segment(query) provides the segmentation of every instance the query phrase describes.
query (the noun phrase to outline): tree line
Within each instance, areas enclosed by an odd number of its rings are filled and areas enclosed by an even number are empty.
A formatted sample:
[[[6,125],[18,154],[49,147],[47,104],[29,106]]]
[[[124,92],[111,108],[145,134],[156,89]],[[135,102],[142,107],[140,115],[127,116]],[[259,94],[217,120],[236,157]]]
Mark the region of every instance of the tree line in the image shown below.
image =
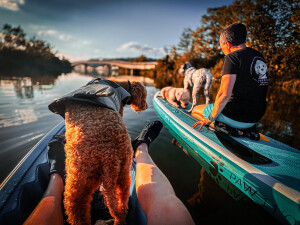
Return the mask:
[[[49,43],[46,43],[45,41],[37,39],[34,37],[27,39],[24,30],[20,26],[14,27],[8,24],[5,24],[2,29],[2,32],[0,32],[0,66],[2,75],[7,75],[11,74],[16,75],[23,75],[26,73],[33,74],[60,74],[63,72],[69,72],[71,69],[71,64],[67,59],[63,58],[62,60],[57,57],[53,51]]]
[[[299,44],[300,22],[299,13],[300,7],[296,0],[235,0],[231,5],[213,8],[209,8],[206,13],[202,18],[200,26],[194,30],[190,28],[185,28],[182,33],[178,45],[166,50],[167,56],[157,61],[156,86],[160,88],[167,85],[182,86],[182,75],[178,74],[178,70],[183,63],[189,61],[195,68],[210,68],[213,74],[214,78],[220,78],[222,69],[224,55],[219,46],[219,37],[224,28],[233,23],[242,23],[246,25],[247,29],[247,46],[255,49],[261,52],[267,60],[269,79],[271,84],[287,81],[294,81],[299,83],[300,53]]]

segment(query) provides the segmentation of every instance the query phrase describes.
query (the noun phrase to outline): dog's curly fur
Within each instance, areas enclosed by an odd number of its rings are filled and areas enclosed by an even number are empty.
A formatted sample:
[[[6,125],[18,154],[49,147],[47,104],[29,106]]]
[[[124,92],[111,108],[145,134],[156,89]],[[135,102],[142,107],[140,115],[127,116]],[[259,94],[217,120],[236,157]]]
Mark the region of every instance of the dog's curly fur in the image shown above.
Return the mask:
[[[64,196],[64,205],[68,218],[68,222],[72,224],[90,224],[90,204],[93,194],[98,187],[102,184],[102,193],[104,197],[106,206],[108,207],[111,215],[115,220],[114,224],[125,224],[128,207],[128,203],[130,192],[130,168],[132,161],[133,152],[131,144],[131,140],[124,123],[122,119],[123,108],[118,112],[105,108],[81,103],[69,102],[66,106],[65,116],[66,132],[66,143],[65,147],[66,155],[66,182]],[[133,82],[131,89],[131,106],[137,113],[147,108],[146,98],[147,94],[145,87],[140,82]],[[126,86],[126,82],[118,84],[123,87]]]
[[[138,113],[144,110],[148,107],[146,101],[147,92],[145,92],[146,90],[144,86],[139,82],[132,82],[131,93],[131,108]],[[118,82],[119,85],[123,87],[124,87],[123,84],[127,82]]]

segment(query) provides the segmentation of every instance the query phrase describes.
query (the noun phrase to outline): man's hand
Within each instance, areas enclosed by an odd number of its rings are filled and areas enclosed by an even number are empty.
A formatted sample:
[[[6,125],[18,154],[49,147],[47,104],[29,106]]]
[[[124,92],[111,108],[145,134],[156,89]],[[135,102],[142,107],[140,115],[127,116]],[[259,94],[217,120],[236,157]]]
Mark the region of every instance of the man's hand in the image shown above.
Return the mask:
[[[208,119],[204,119],[202,120],[197,122],[191,127],[195,128],[199,125],[201,125],[198,131],[200,131],[202,129],[203,125],[208,125],[212,123],[213,122]]]

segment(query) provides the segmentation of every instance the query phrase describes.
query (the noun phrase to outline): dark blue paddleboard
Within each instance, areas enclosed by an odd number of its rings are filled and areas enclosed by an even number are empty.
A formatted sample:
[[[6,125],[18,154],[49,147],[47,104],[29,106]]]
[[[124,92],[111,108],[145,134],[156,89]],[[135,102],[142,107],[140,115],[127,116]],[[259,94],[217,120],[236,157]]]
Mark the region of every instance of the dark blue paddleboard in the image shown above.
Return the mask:
[[[63,121],[54,128],[35,146],[28,153],[19,163],[1,184],[0,187],[0,225],[13,225],[22,224],[32,212],[41,199],[48,185],[49,179],[49,172],[50,166],[47,159],[47,151],[48,153],[47,145],[50,141],[57,140],[58,137],[65,132],[65,123]],[[142,225],[147,223],[147,219],[139,204],[135,188],[136,172],[136,162],[134,158],[131,168],[131,185],[130,190],[129,211],[127,219],[127,224],[140,224]]]

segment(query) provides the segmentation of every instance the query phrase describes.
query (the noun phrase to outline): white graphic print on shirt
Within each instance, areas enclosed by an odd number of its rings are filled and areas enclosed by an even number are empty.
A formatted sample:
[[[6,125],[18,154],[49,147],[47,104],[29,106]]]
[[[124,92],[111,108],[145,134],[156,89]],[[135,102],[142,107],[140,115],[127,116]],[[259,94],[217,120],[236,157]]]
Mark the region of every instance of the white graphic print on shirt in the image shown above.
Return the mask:
[[[268,69],[266,64],[263,58],[258,57],[254,57],[254,58],[251,65],[250,72],[254,80],[258,82],[261,85],[268,85],[268,80],[267,73]]]

